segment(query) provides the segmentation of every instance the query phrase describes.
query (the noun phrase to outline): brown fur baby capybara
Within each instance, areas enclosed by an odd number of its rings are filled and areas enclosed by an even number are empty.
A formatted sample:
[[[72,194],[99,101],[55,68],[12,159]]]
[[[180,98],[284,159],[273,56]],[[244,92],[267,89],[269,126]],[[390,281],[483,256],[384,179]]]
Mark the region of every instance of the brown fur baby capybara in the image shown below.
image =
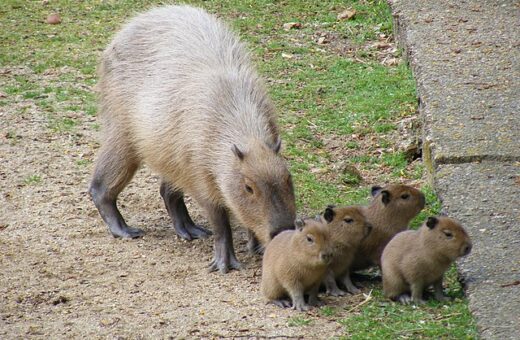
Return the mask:
[[[160,191],[177,234],[187,240],[208,236],[211,232],[193,223],[184,204],[184,194],[190,195],[205,211],[214,232],[214,258],[209,269],[223,272],[240,267],[234,252],[228,212],[235,216],[241,225],[252,231],[264,245],[279,231],[294,228],[295,202],[291,176],[280,153],[281,142],[274,115],[274,109],[261,80],[252,66],[245,47],[223,22],[202,10],[188,6],[166,6],[153,9],[132,19],[113,39],[103,53],[99,69],[99,116],[103,121],[104,133],[89,191],[100,214],[114,236],[125,238],[139,237],[143,231],[128,226],[117,208],[116,201],[119,194],[131,179],[140,165],[144,163],[162,178]]]
[[[332,256],[332,251],[329,241],[329,232],[327,227],[321,222],[312,219],[296,220],[296,230],[286,230],[274,237],[266,246],[262,264],[262,270],[261,291],[268,300],[281,307],[289,307],[301,311],[306,310],[319,302],[317,296],[320,284],[325,275]],[[308,294],[308,303],[305,302],[304,294]]]
[[[398,233],[407,229],[410,222],[425,206],[425,197],[423,193],[417,189],[407,185],[395,184],[391,184],[384,187],[376,186],[372,187],[371,193],[373,197],[369,205],[365,207],[364,215],[366,216],[368,222],[373,226],[372,231],[361,243],[354,257],[350,271],[363,270],[375,265],[380,266],[380,259],[384,248],[389,241]],[[351,293],[358,293],[359,290],[353,285],[347,290]]]
[[[329,230],[331,243],[333,250],[333,258],[324,281],[327,293],[334,296],[344,295],[346,293],[337,286],[336,280],[340,280],[349,292],[356,288],[351,281],[349,268],[354,258],[355,253],[363,239],[364,239],[370,234],[372,227],[367,221],[361,206],[352,206],[340,207],[328,206],[323,213],[322,218],[325,222]]]
[[[442,283],[444,273],[455,260],[470,253],[472,246],[471,240],[462,226],[456,221],[447,217],[429,217],[423,226],[416,230],[407,230],[396,235],[388,244],[384,250],[382,257],[383,291],[386,297],[405,303],[412,301],[419,304],[423,303],[423,291],[433,284],[435,298],[439,300],[447,299],[443,294]]]

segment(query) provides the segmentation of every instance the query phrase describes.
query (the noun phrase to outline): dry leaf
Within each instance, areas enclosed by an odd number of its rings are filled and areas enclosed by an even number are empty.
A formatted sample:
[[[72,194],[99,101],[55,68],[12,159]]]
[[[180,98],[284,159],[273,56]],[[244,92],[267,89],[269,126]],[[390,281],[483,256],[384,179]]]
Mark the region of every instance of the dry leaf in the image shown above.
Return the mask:
[[[320,37],[317,42],[318,44],[322,45],[328,43],[327,39],[325,38],[327,37]]]
[[[283,26],[284,30],[297,29],[301,28],[301,23],[297,22],[290,22],[283,24]]]
[[[398,58],[388,58],[383,60],[382,64],[386,66],[394,66],[399,65],[400,61],[400,59]]]
[[[293,57],[293,55],[288,53],[282,53],[281,56],[286,59],[292,59]]]
[[[338,14],[337,17],[338,20],[348,20],[354,17],[356,13],[356,10],[354,9],[347,9]]]
[[[382,41],[381,41],[374,43],[372,46],[378,49],[384,49],[388,48],[392,46],[392,44]]]
[[[55,13],[53,13],[48,16],[46,20],[46,23],[51,24],[57,24],[61,23],[61,19],[59,15]]]

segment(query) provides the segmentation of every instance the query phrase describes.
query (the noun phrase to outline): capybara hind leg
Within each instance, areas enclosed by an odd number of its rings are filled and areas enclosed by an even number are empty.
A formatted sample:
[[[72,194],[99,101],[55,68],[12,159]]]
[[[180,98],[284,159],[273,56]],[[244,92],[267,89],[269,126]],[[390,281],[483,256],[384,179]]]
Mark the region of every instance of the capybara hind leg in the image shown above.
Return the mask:
[[[195,224],[189,215],[184,201],[184,197],[182,192],[171,188],[166,182],[161,182],[160,192],[165,204],[168,213],[172,220],[176,232],[178,236],[186,240],[190,240],[200,238],[205,238],[211,235],[212,232],[200,226]]]
[[[214,258],[210,264],[209,271],[212,272],[218,270],[222,273],[226,273],[231,269],[240,269],[240,264],[235,255],[233,245],[231,229],[227,212],[225,208],[214,206],[207,207],[208,217],[211,223],[214,227]]]
[[[350,270],[348,270],[344,275],[342,278],[342,281],[348,293],[349,292],[351,294],[357,294],[361,292],[361,290],[354,285],[351,279]]]
[[[120,150],[114,150],[110,148],[114,143],[107,142],[100,152],[96,165],[92,181],[89,190],[90,195],[102,218],[108,227],[114,237],[127,238],[136,238],[142,236],[143,232],[139,229],[129,227],[126,223],[118,209],[116,203],[118,194],[120,193],[133,176],[138,167],[138,162],[134,161]]]
[[[259,242],[257,238],[253,232],[249,230],[247,230],[248,238],[247,247],[250,253],[251,254],[255,255],[256,254],[261,255],[264,253],[264,249],[263,245]]]

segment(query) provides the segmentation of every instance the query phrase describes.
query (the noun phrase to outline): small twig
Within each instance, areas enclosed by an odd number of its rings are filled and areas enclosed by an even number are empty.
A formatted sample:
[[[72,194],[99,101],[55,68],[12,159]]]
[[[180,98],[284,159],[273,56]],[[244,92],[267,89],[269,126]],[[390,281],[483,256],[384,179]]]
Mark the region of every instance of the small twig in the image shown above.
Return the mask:
[[[372,294],[371,296],[372,290],[366,295],[364,294],[366,298],[365,299],[365,300],[348,310],[347,313],[350,313],[361,306],[365,304],[372,299]]]
[[[453,314],[443,315],[442,315],[438,317],[434,318],[434,320],[438,321],[447,319],[453,316],[457,316],[463,314],[461,313],[451,313]]]
[[[516,280],[516,281],[506,284],[500,285],[500,287],[508,287],[518,285],[520,285],[520,280]]]

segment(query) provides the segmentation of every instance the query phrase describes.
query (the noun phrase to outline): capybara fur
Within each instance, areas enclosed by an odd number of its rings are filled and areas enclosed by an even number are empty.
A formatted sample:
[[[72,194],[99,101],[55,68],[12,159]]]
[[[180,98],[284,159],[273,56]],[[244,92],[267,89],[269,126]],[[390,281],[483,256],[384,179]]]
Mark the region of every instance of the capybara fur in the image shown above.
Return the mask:
[[[425,223],[417,230],[407,230],[396,235],[388,244],[384,250],[382,257],[383,291],[386,297],[405,303],[413,302],[420,304],[424,303],[423,298],[423,291],[433,284],[435,298],[439,300],[446,300],[443,291],[442,283],[444,273],[455,260],[470,253],[472,246],[471,240],[462,226],[456,220],[446,217],[429,217]]]
[[[344,295],[346,293],[337,286],[336,280],[339,280],[346,287],[347,291],[355,291],[357,288],[351,283],[349,268],[354,258],[355,253],[363,239],[364,239],[370,234],[372,227],[368,222],[364,214],[362,207],[358,206],[335,207],[329,205],[325,210],[322,217],[328,227],[330,235],[330,240],[333,250],[333,258],[324,281],[327,293],[334,296]]]
[[[262,265],[262,271],[261,290],[264,296],[271,302],[281,307],[289,307],[301,311],[306,310],[318,303],[317,296],[320,284],[325,275],[332,256],[332,250],[330,245],[328,228],[321,222],[312,219],[296,220],[296,230],[287,230],[280,233],[269,242],[265,249]],[[304,294],[308,294],[308,304],[304,298]]]
[[[103,123],[104,132],[89,192],[103,219],[114,236],[125,238],[139,237],[143,231],[127,226],[116,205],[117,196],[129,182],[140,165],[146,164],[161,177],[161,194],[178,236],[188,240],[209,235],[209,231],[193,223],[187,211],[184,201],[184,194],[191,196],[205,211],[215,235],[215,257],[209,269],[223,272],[240,267],[234,253],[228,213],[234,215],[240,224],[252,232],[264,244],[281,230],[294,228],[295,204],[292,180],[285,162],[280,154],[281,142],[274,114],[274,107],[267,94],[263,82],[254,70],[245,47],[223,22],[202,10],[188,6],[166,6],[153,9],[132,19],[113,39],[103,53],[99,69],[99,114]]]
[[[423,193],[414,187],[398,184],[391,184],[384,187],[376,186],[372,187],[371,192],[373,197],[369,205],[365,207],[365,215],[368,221],[373,227],[372,231],[368,237],[364,239],[357,251],[351,267],[352,271],[365,269],[375,265],[380,265],[380,259],[384,248],[393,236],[402,231],[408,229],[409,222],[425,207],[425,197]]]

